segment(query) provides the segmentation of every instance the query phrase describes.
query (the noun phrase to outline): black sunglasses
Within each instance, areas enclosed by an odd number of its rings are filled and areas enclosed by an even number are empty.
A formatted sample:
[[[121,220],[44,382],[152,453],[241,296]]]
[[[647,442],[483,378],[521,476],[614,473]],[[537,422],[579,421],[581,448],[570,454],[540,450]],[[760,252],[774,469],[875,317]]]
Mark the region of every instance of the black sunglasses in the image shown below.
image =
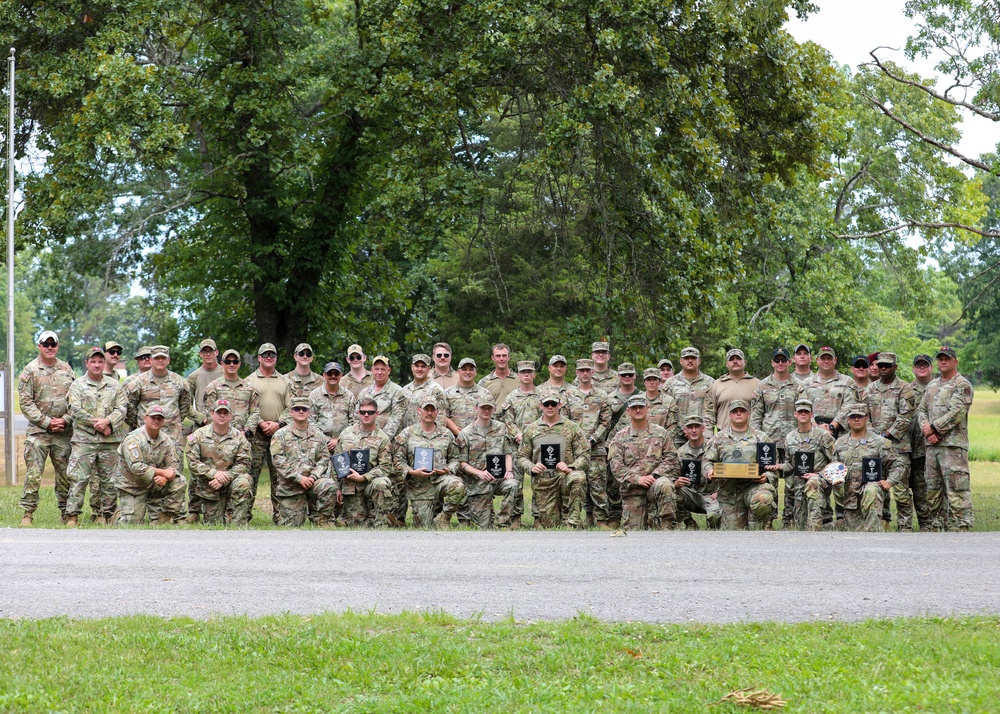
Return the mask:
[[[241,359],[227,359],[223,361],[223,364],[230,365],[237,365],[241,363]]]
[[[789,361],[788,359],[783,357],[779,357],[772,360],[773,362],[778,363],[786,363]]]
[[[359,410],[358,413],[363,416],[370,416],[376,414],[376,410]]]
[[[313,354],[311,350],[302,350],[297,353],[298,356],[303,357],[309,357]]]
[[[305,412],[309,411],[309,407],[304,407],[298,406],[300,407],[292,407],[291,410],[293,412]]]
[[[440,353],[435,355],[436,358],[445,358],[450,357],[450,354],[444,353]]]
[[[260,355],[261,358],[275,359],[277,355],[276,354],[275,352],[266,352]]]
[[[348,356],[348,360],[351,361],[357,361],[362,359],[361,355],[353,354]]]
[[[108,355],[109,354],[119,356],[123,353],[121,349],[114,348],[107,350]]]
[[[149,360],[153,357],[149,354],[145,354],[143,355],[139,355],[135,358],[138,360]]]

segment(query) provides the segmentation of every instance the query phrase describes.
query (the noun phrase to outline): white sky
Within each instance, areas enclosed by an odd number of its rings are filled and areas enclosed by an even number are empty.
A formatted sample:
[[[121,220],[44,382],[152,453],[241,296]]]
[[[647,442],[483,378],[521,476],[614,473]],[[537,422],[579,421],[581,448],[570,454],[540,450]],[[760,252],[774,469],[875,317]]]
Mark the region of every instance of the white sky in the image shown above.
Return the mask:
[[[925,77],[939,77],[930,62],[909,63],[903,52],[907,37],[915,33],[915,24],[903,12],[905,0],[814,0],[820,9],[803,22],[792,16],[786,28],[799,41],[810,40],[828,49],[836,61],[856,69],[861,64],[871,60],[869,52],[878,47],[895,48],[895,50],[884,49],[879,51],[880,58],[891,59]],[[961,125],[962,139],[956,148],[968,156],[974,157],[986,152],[994,151],[1000,139],[1000,125],[977,116],[968,115]]]

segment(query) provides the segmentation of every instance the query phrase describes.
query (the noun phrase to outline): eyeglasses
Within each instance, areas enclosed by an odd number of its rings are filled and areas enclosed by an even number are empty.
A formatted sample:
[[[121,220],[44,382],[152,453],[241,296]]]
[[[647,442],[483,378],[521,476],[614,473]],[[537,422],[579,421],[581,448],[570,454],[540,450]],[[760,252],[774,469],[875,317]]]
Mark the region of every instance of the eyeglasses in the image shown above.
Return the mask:
[[[357,361],[362,359],[361,355],[353,354],[348,356],[348,361]]]
[[[446,358],[450,357],[450,354],[444,353],[439,353],[434,355],[437,358]]]
[[[260,357],[264,359],[276,359],[276,355],[277,356],[275,352],[267,352],[260,355]]]
[[[376,410],[372,410],[368,409],[370,410],[358,410],[358,414],[362,416],[371,416],[376,414]]]
[[[309,411],[309,407],[304,407],[298,406],[300,407],[292,407],[290,411],[295,412],[305,412]]]
[[[772,362],[777,363],[787,363],[788,359],[783,357],[779,357],[772,360]]]
[[[119,356],[123,353],[121,349],[114,348],[107,350],[108,355],[109,354]]]
[[[150,354],[146,354],[144,355],[140,355],[136,357],[136,360],[151,360],[152,356]]]
[[[228,365],[237,365],[241,363],[241,360],[237,359],[227,359],[223,361],[223,364]]]
[[[312,352],[311,350],[302,350],[297,353],[298,356],[303,357],[311,357],[313,353]]]

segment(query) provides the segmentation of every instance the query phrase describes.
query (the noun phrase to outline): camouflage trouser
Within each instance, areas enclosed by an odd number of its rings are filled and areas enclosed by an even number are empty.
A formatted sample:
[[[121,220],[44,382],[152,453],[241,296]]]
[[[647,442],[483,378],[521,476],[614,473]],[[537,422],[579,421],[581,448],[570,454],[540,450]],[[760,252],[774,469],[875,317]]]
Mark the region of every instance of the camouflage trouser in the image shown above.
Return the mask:
[[[51,460],[55,473],[55,492],[58,507],[61,515],[65,515],[66,505],[71,483],[67,471],[68,464],[71,452],[70,435],[46,433],[27,435],[24,444],[24,457],[26,468],[25,483],[20,506],[26,513],[34,513],[39,503],[39,491],[46,458]]]
[[[751,514],[757,523],[762,525],[771,522],[776,514],[777,496],[776,489],[768,483],[755,483],[751,482],[734,489],[719,490],[719,502],[722,513],[721,526],[722,530],[743,530],[748,529]]]
[[[494,527],[494,522],[501,528],[510,526],[514,503],[520,488],[516,479],[505,479],[494,482],[489,492],[467,496],[467,509],[472,524],[481,529],[489,529]],[[493,500],[498,494],[501,498],[501,505],[499,513],[495,518],[493,508]]]
[[[610,511],[608,497],[608,463],[606,453],[603,448],[599,451],[595,450],[591,451],[591,461],[586,471],[587,485],[585,500],[585,508],[589,521],[591,516],[595,522],[601,523],[609,521]]]
[[[91,488],[91,502],[92,514],[110,519],[117,510],[117,490],[116,483],[119,476],[120,458],[117,450],[119,443],[75,443],[73,447],[68,466],[68,473],[71,484],[66,505],[66,515],[80,516],[88,484]],[[95,497],[93,486],[95,479],[98,483],[98,510],[92,510]]]
[[[344,525],[351,527],[369,527],[384,528],[388,526],[387,515],[395,502],[394,497],[393,484],[387,476],[379,476],[364,484],[354,483],[355,493],[343,493],[342,518]]]
[[[920,532],[928,532],[933,530],[931,526],[932,516],[927,500],[927,485],[925,475],[925,460],[924,455],[912,460],[910,468],[910,485],[914,508],[919,524]]]
[[[676,525],[674,488],[668,477],[658,477],[648,489],[642,490],[629,486],[622,496],[622,510],[621,529],[626,530],[643,530],[647,529],[660,530],[673,530]]]
[[[245,525],[249,522],[252,486],[250,475],[238,475],[231,482],[216,493],[218,498],[212,499],[199,496],[197,503],[199,502],[204,523],[216,525],[220,524]],[[191,489],[189,489],[189,507],[192,502],[190,499]]]
[[[186,516],[185,501],[186,481],[183,476],[177,475],[162,487],[153,486],[148,490],[139,494],[132,494],[120,489],[118,491],[119,508],[115,520],[116,525],[140,524],[146,519],[148,502],[155,499],[158,504],[159,512],[169,515],[174,523],[182,522]],[[151,522],[156,522],[150,513]]]
[[[897,458],[904,466],[904,476],[901,484],[892,484],[890,491],[891,498],[884,498],[884,505],[894,501],[896,505],[897,531],[912,531],[913,519],[913,501],[910,490],[910,462],[908,453],[897,453]],[[883,521],[890,520],[886,518],[886,509],[883,505]]]
[[[444,474],[434,486],[433,492],[422,491],[417,499],[409,495],[409,501],[413,516],[413,525],[418,528],[435,529],[434,519],[435,514],[439,509],[443,519],[448,521],[465,505],[467,498],[465,484],[459,477]]]
[[[623,509],[619,483],[612,475],[608,464],[607,471],[606,491],[608,504],[608,522],[621,522]]]
[[[162,497],[158,496],[155,497],[151,495],[146,502],[146,510],[148,514],[150,522],[156,522],[162,507]],[[179,464],[184,465],[184,451],[183,444],[175,442],[176,446],[176,452]]]
[[[802,497],[796,500],[796,509],[793,516],[793,524],[795,528],[816,531],[822,530],[824,523],[824,508],[828,505],[832,487],[829,482],[819,476],[812,477],[807,480],[796,476],[797,481],[802,482],[801,492]]]
[[[676,505],[676,521],[681,522],[679,514],[682,508],[689,518],[690,513],[698,513],[705,514],[707,524],[710,529],[718,529],[721,524],[722,511],[717,499],[690,486],[686,486],[674,489]]]
[[[967,450],[959,447],[927,445],[926,450],[925,478],[927,490],[927,502],[931,517],[931,527],[935,530],[957,530],[961,528],[971,529],[974,523],[970,485],[970,476]]]
[[[299,527],[305,524],[307,516],[311,518],[322,517],[332,522],[334,515],[334,506],[336,501],[337,485],[333,478],[326,477],[317,479],[307,492],[294,495],[275,497],[277,503],[278,525],[285,527]]]
[[[252,455],[250,474],[252,485],[252,493],[250,503],[251,515],[256,496],[260,477],[265,463],[267,467],[270,490],[270,498],[272,509],[272,521],[277,525],[279,521],[278,500],[276,495],[277,489],[277,476],[273,467],[270,450],[271,437],[267,436],[258,428],[254,432],[250,440]]]
[[[580,527],[586,484],[586,474],[581,470],[574,470],[567,474],[548,470],[538,474],[532,474],[532,503],[533,511],[537,508],[537,515],[534,524],[536,528],[553,528],[561,524],[575,528]]]
[[[848,531],[868,531],[877,532],[882,530],[881,517],[886,494],[883,488],[877,483],[869,483],[864,486],[859,498],[858,508],[844,508],[844,529]],[[837,484],[842,489],[842,484]],[[842,499],[838,498],[838,502]]]

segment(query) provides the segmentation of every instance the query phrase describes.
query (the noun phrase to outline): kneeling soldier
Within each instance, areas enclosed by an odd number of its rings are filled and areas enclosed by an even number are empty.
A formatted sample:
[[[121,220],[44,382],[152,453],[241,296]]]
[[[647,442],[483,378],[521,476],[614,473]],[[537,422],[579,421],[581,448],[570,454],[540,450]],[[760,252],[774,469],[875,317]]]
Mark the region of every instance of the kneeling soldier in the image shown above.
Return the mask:
[[[513,458],[514,446],[510,431],[506,424],[493,418],[496,403],[491,393],[484,389],[478,398],[475,420],[459,432],[456,443],[458,451],[459,469],[465,483],[468,500],[467,510],[471,520],[478,528],[491,529],[494,521],[493,500],[495,495],[500,495],[502,499],[497,525],[502,528],[510,528],[514,503],[519,491],[519,485],[513,473]]]
[[[376,425],[379,413],[376,401],[370,397],[363,397],[358,400],[357,414],[359,421],[340,432],[335,449],[335,455],[344,454],[356,457],[350,460],[350,471],[342,477],[338,471],[339,500],[343,506],[342,516],[345,525],[354,527],[369,526],[384,528],[389,526],[389,515],[394,504],[393,483],[396,477],[393,467],[391,441],[386,433]],[[367,458],[357,459],[358,451],[367,451]],[[359,463],[364,465],[364,473],[359,472],[356,467]]]
[[[678,470],[673,478],[673,482],[678,509],[691,513],[706,514],[706,523],[709,529],[718,530],[721,525],[722,511],[715,494],[716,485],[708,481],[704,476],[704,455],[707,449],[707,443],[704,436],[705,427],[703,416],[692,414],[686,418],[683,427],[686,442],[677,449]],[[697,522],[687,517],[684,524],[690,529],[698,529]],[[686,461],[688,468],[683,468]]]
[[[241,430],[232,426],[233,414],[228,400],[220,399],[214,403],[211,413],[211,423],[196,430],[189,439],[188,462],[195,493],[202,502],[203,522],[207,524],[231,523],[235,525],[245,525],[249,521],[252,484],[249,473],[252,460],[252,451],[249,441]]]
[[[126,436],[119,447],[118,452],[121,459],[121,477],[118,487],[119,510],[114,519],[117,524],[129,524],[142,523],[146,515],[148,502],[155,501],[158,506],[157,524],[183,522],[186,517],[185,499],[186,481],[182,474],[178,457],[179,449],[172,439],[161,431],[165,421],[164,410],[160,405],[151,405],[143,417],[143,425]]]
[[[792,498],[791,519],[785,527],[797,529],[823,530],[823,509],[829,506],[830,485],[821,474],[833,458],[835,439],[828,430],[816,425],[813,420],[812,403],[809,399],[801,398],[795,401],[795,417],[798,427],[785,436],[785,457],[782,465],[786,486],[786,498]]]
[[[290,401],[290,412],[292,423],[277,430],[271,439],[270,454],[276,473],[276,495],[278,510],[278,525],[299,527],[304,524],[307,516],[319,527],[331,527],[338,490],[336,482],[329,474],[331,464],[325,436],[310,424],[310,400],[307,396],[293,397]]]
[[[844,482],[834,485],[834,495],[844,508],[844,528],[851,531],[880,531],[882,510],[886,493],[895,485],[902,485],[905,474],[903,466],[889,441],[868,428],[868,406],[861,403],[855,403],[846,407],[849,432],[837,439],[833,452],[833,460],[844,463],[848,469]]]

